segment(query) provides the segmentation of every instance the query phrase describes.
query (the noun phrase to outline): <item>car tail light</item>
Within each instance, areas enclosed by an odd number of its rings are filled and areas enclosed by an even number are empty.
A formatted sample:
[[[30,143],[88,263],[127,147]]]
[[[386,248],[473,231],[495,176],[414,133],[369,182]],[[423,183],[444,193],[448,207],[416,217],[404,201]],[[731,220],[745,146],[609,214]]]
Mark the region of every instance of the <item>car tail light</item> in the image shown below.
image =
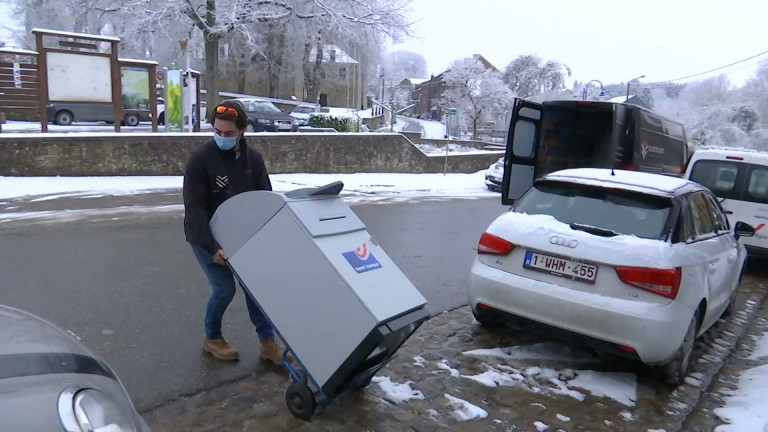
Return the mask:
[[[512,243],[486,232],[481,237],[478,247],[478,254],[497,255],[507,255],[514,249],[515,245]]]
[[[632,347],[626,345],[618,344],[617,343],[617,348],[622,351],[634,354],[637,354],[637,351]]]
[[[669,269],[656,269],[636,267],[616,267],[616,271],[619,278],[625,284],[639,288],[670,299],[675,299],[678,293],[681,282],[682,273],[681,268]]]

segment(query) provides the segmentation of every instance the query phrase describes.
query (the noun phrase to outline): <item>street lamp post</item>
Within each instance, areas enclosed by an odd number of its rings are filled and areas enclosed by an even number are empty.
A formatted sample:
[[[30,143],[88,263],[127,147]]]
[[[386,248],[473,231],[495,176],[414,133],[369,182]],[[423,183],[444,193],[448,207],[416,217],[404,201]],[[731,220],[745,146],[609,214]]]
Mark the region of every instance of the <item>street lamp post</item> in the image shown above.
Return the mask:
[[[599,80],[591,80],[584,86],[583,91],[583,100],[586,101],[587,99],[587,90],[589,85],[593,82],[597,82],[600,86],[601,90],[599,95],[600,97],[605,96],[603,85]]]
[[[645,74],[640,76],[632,79],[627,82],[627,87],[625,103],[628,101],[629,97],[630,85],[631,81],[637,80],[638,79],[645,78]]]
[[[380,68],[381,88],[381,101],[380,99],[381,105],[380,103],[381,111],[381,116],[379,126],[381,128],[385,127],[384,126],[384,115],[385,117],[384,108],[384,96],[385,88],[384,90],[385,82],[385,72],[383,67]]]

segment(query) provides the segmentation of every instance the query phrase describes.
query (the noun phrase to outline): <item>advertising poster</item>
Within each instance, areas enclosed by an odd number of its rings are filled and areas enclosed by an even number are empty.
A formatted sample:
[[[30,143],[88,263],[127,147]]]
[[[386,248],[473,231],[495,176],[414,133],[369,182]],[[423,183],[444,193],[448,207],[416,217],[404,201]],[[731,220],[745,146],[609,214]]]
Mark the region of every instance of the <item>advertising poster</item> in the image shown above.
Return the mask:
[[[149,72],[146,68],[128,67],[121,67],[122,100],[124,108],[150,110],[149,77]]]
[[[183,132],[182,99],[182,71],[178,70],[169,70],[167,78],[167,95],[165,115],[165,120],[168,125],[168,131],[175,132]]]

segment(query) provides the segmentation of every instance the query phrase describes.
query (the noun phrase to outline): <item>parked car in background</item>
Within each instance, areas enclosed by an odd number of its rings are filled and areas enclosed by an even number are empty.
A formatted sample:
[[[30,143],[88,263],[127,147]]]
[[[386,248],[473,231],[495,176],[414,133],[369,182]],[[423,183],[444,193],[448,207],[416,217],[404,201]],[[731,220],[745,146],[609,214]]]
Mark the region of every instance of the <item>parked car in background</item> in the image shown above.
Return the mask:
[[[297,120],[299,126],[305,126],[309,125],[310,116],[314,113],[320,112],[319,106],[314,105],[299,105],[291,111],[289,115],[293,117]]]
[[[158,125],[165,125],[165,99],[158,97],[157,99],[157,103]],[[207,114],[207,101],[201,101],[200,113],[201,117],[200,122],[204,123],[208,121]],[[196,118],[195,107],[193,104],[193,116],[192,121],[194,125],[197,119]]]
[[[694,152],[686,172],[685,177],[710,189],[719,199],[731,223],[737,220],[744,221],[754,226],[757,231],[754,237],[741,239],[751,256],[768,257],[768,229],[765,228],[768,223],[768,153],[739,149],[705,149]]]
[[[74,122],[105,122],[111,125],[114,121],[114,112],[112,104],[104,104],[98,103],[94,104],[78,103],[67,104],[59,103],[55,103],[47,105],[48,119],[58,125],[70,125]],[[150,114],[125,113],[120,124],[131,126],[137,126],[142,121],[150,121]],[[123,109],[129,109],[128,106]]]
[[[712,193],[701,185],[683,179],[656,174],[606,169],[574,169],[555,172],[540,178],[510,211],[496,219],[481,237],[470,277],[469,302],[476,318],[483,326],[493,326],[503,322],[513,322],[525,327],[542,328],[571,342],[577,341],[603,352],[662,366],[670,382],[680,383],[689,365],[695,338],[703,333],[732,307],[748,255],[737,239],[754,235],[754,228],[739,221],[732,230],[723,210]]]
[[[247,131],[252,132],[294,132],[298,130],[298,121],[285,112],[268,100],[256,98],[239,98],[228,100],[240,104],[248,117],[248,122]]]
[[[112,369],[70,333],[65,332],[43,319],[17,309],[0,305],[0,431],[37,431],[150,432],[149,428],[137,412],[124,387]]]
[[[498,161],[488,167],[485,176],[485,183],[488,189],[494,191],[501,191],[503,179],[504,169],[504,158],[500,158]]]

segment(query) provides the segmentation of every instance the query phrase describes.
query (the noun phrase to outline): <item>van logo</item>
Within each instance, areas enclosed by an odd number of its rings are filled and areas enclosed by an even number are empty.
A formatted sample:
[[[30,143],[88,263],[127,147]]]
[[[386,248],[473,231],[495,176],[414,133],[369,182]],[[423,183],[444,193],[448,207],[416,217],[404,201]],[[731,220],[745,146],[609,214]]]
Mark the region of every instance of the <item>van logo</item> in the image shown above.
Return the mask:
[[[664,148],[649,145],[647,141],[643,141],[641,144],[641,154],[643,159],[646,159],[648,153],[653,153],[661,155],[665,155],[665,151]]]
[[[550,239],[550,243],[554,245],[562,246],[570,248],[576,248],[579,243],[577,240],[558,236],[552,236]]]

